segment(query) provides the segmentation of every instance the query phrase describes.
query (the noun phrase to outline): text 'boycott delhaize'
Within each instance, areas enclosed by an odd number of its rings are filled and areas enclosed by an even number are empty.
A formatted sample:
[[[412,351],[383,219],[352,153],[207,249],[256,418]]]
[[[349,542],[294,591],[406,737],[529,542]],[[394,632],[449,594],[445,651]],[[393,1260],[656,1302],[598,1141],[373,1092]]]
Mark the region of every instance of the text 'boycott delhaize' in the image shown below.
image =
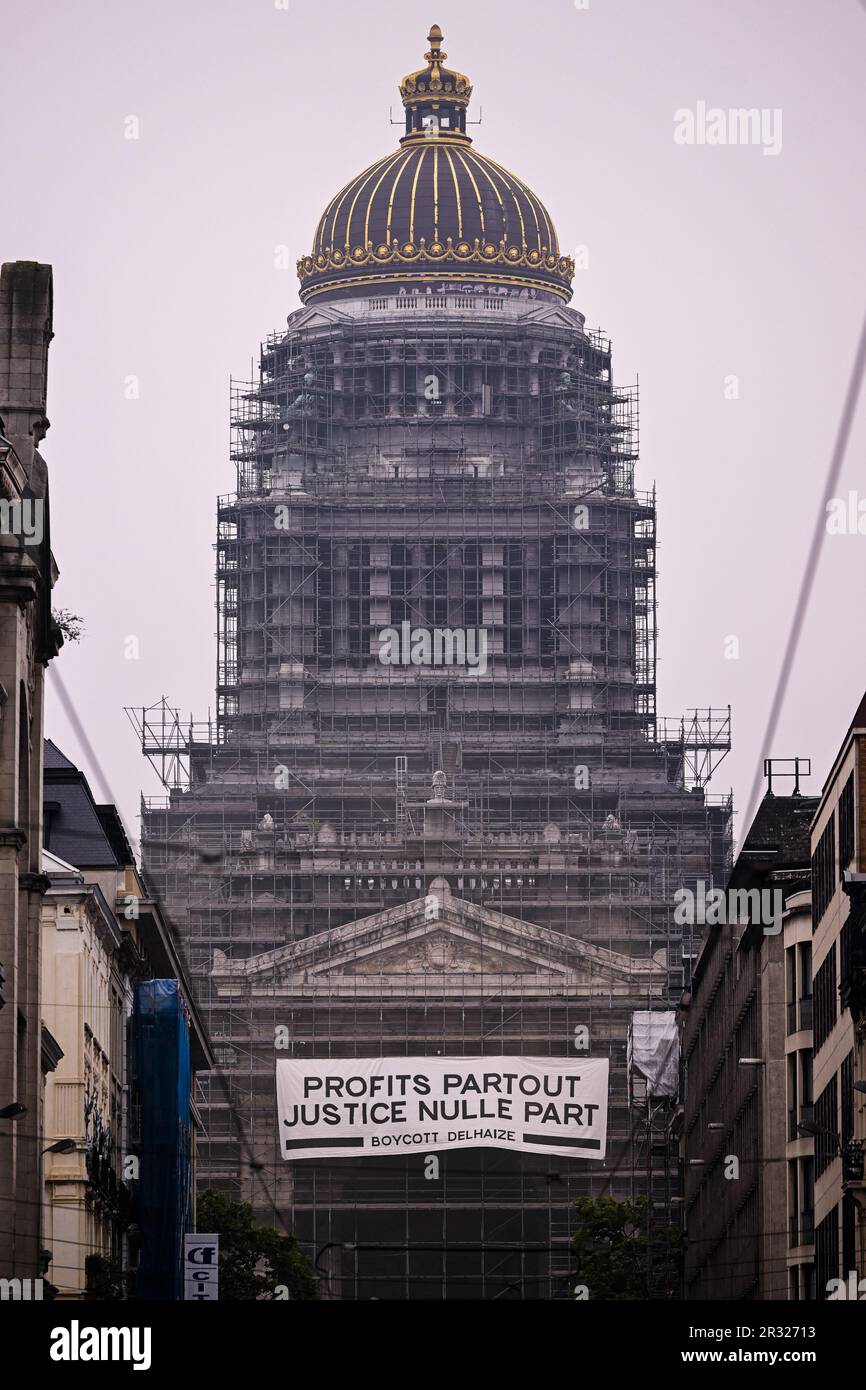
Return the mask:
[[[306,1062],[287,1060],[277,1062],[277,1091],[281,1143],[285,1159],[330,1156],[369,1156],[402,1148],[442,1149],[487,1146],[603,1159],[606,1146],[608,1071],[607,1059],[572,1060],[519,1057],[454,1058],[409,1058],[403,1057]]]

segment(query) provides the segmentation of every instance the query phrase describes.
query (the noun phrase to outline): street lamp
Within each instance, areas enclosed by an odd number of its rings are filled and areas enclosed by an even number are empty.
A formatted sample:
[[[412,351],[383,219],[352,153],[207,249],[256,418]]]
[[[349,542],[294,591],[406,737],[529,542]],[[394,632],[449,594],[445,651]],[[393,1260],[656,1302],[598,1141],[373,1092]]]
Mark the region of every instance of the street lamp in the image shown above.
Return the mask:
[[[27,1107],[21,1103],[14,1102],[0,1108],[0,1119],[7,1119],[14,1120],[27,1113]]]
[[[815,1137],[822,1135],[828,1136],[834,1140],[834,1157],[842,1157],[842,1177],[843,1185],[847,1183],[862,1183],[864,1175],[864,1142],[851,1139],[843,1146],[840,1136],[835,1132],[810,1122],[804,1122],[797,1125],[798,1132]]]
[[[851,1139],[842,1152],[843,1186],[849,1183],[862,1184],[864,1177],[864,1147],[862,1142]]]
[[[839,1146],[840,1142],[839,1137],[835,1132],[822,1127],[811,1121],[798,1123],[796,1127],[797,1131],[802,1135],[810,1137],[817,1137],[820,1135],[825,1135],[834,1139],[836,1146],[836,1153],[839,1153]]]
[[[55,1141],[54,1143],[42,1150],[43,1154],[47,1153],[68,1154],[75,1152],[77,1147],[76,1141],[70,1138],[66,1138]]]

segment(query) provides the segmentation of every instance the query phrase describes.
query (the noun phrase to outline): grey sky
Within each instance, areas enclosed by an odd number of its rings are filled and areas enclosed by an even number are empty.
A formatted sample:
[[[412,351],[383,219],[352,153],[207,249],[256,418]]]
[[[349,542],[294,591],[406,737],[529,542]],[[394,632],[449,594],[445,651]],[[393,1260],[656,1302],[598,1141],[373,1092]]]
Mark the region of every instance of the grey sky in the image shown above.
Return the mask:
[[[54,602],[84,616],[86,636],[58,662],[126,819],[137,832],[138,792],[162,790],[140,756],[121,707],[168,697],[201,718],[212,704],[215,666],[213,560],[216,496],[234,487],[228,455],[228,375],[247,375],[259,344],[298,304],[294,259],[308,250],[319,213],[338,186],[397,143],[398,80],[421,63],[430,22],[442,25],[450,64],[473,78],[476,144],[526,179],[552,210],[564,252],[587,246],[590,267],[577,271],[573,304],[613,336],[617,379],[641,382],[641,489],[659,487],[659,711],[672,716],[695,704],[733,704],[735,749],[713,786],[745,803],[815,516],[866,299],[863,264],[866,13],[857,0],[658,0],[541,1],[533,6],[400,1],[382,22],[343,0],[325,6],[269,0],[159,0],[12,5],[4,4],[2,152],[4,199],[2,258],[47,260],[55,267],[55,332],[49,376],[52,537],[61,575]],[[828,536],[774,755],[812,755],[817,790],[866,684],[866,655],[859,616],[866,536]],[[766,156],[759,145],[677,145],[674,112],[698,106],[782,110],[781,153]],[[866,497],[862,405],[839,489]],[[68,755],[90,769],[52,694],[47,729]],[[140,119],[140,139],[124,139],[126,117]],[[285,245],[292,269],[275,269],[275,250]],[[140,399],[125,398],[128,377],[139,377]],[[725,640],[739,638],[739,659],[725,659]],[[739,399],[725,399],[728,376],[739,378]],[[128,636],[139,639],[140,658],[127,660]]]

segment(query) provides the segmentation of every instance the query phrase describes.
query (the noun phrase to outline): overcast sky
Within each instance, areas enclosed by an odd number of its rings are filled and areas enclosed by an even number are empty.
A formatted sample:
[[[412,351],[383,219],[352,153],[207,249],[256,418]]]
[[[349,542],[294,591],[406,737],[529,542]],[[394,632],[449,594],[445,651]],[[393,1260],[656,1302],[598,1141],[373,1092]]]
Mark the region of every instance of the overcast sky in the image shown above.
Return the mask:
[[[694,705],[733,705],[734,750],[712,785],[746,804],[864,313],[866,6],[853,0],[617,0],[457,3],[407,0],[369,12],[346,0],[157,0],[3,1],[2,260],[33,259],[54,265],[56,334],[49,361],[49,433],[42,449],[51,470],[52,542],[61,574],[54,602],[83,616],[86,635],[57,662],[129,826],[137,834],[139,791],[160,792],[122,711],[163,696],[200,719],[213,707],[215,499],[235,485],[228,453],[229,375],[248,376],[260,342],[298,305],[295,271],[275,268],[277,248],[305,254],[324,203],[355,173],[396,145],[400,77],[421,65],[430,23],[442,25],[449,62],[474,80],[475,145],[525,178],[552,211],[564,252],[587,248],[588,267],[577,271],[573,304],[612,336],[617,379],[641,385],[641,489],[659,488],[659,711],[671,717]],[[773,754],[812,756],[815,774],[803,789],[818,790],[866,685],[863,603],[866,536],[829,534]],[[677,111],[765,109],[764,144],[677,144]],[[866,405],[862,403],[837,495],[866,497],[863,463]],[[47,733],[90,774],[92,770],[53,693],[48,694]]]

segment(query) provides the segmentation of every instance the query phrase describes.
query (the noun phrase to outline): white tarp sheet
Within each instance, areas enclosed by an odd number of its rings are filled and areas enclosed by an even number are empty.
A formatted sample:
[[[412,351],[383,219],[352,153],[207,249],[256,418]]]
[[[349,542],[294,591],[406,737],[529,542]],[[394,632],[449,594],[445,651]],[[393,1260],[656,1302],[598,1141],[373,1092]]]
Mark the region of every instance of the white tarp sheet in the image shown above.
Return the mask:
[[[275,1067],[281,1151],[287,1160],[388,1155],[397,1152],[493,1147],[568,1157],[603,1159],[606,1149],[609,1063],[607,1059],[578,1060],[488,1055],[482,1058],[416,1057],[348,1059],[321,1061],[279,1060]]]
[[[649,1095],[657,1097],[672,1097],[677,1095],[679,1086],[679,1039],[675,1013],[671,1011],[639,1011],[632,1014],[628,1040],[628,1063],[629,1077],[634,1070],[646,1079]]]

